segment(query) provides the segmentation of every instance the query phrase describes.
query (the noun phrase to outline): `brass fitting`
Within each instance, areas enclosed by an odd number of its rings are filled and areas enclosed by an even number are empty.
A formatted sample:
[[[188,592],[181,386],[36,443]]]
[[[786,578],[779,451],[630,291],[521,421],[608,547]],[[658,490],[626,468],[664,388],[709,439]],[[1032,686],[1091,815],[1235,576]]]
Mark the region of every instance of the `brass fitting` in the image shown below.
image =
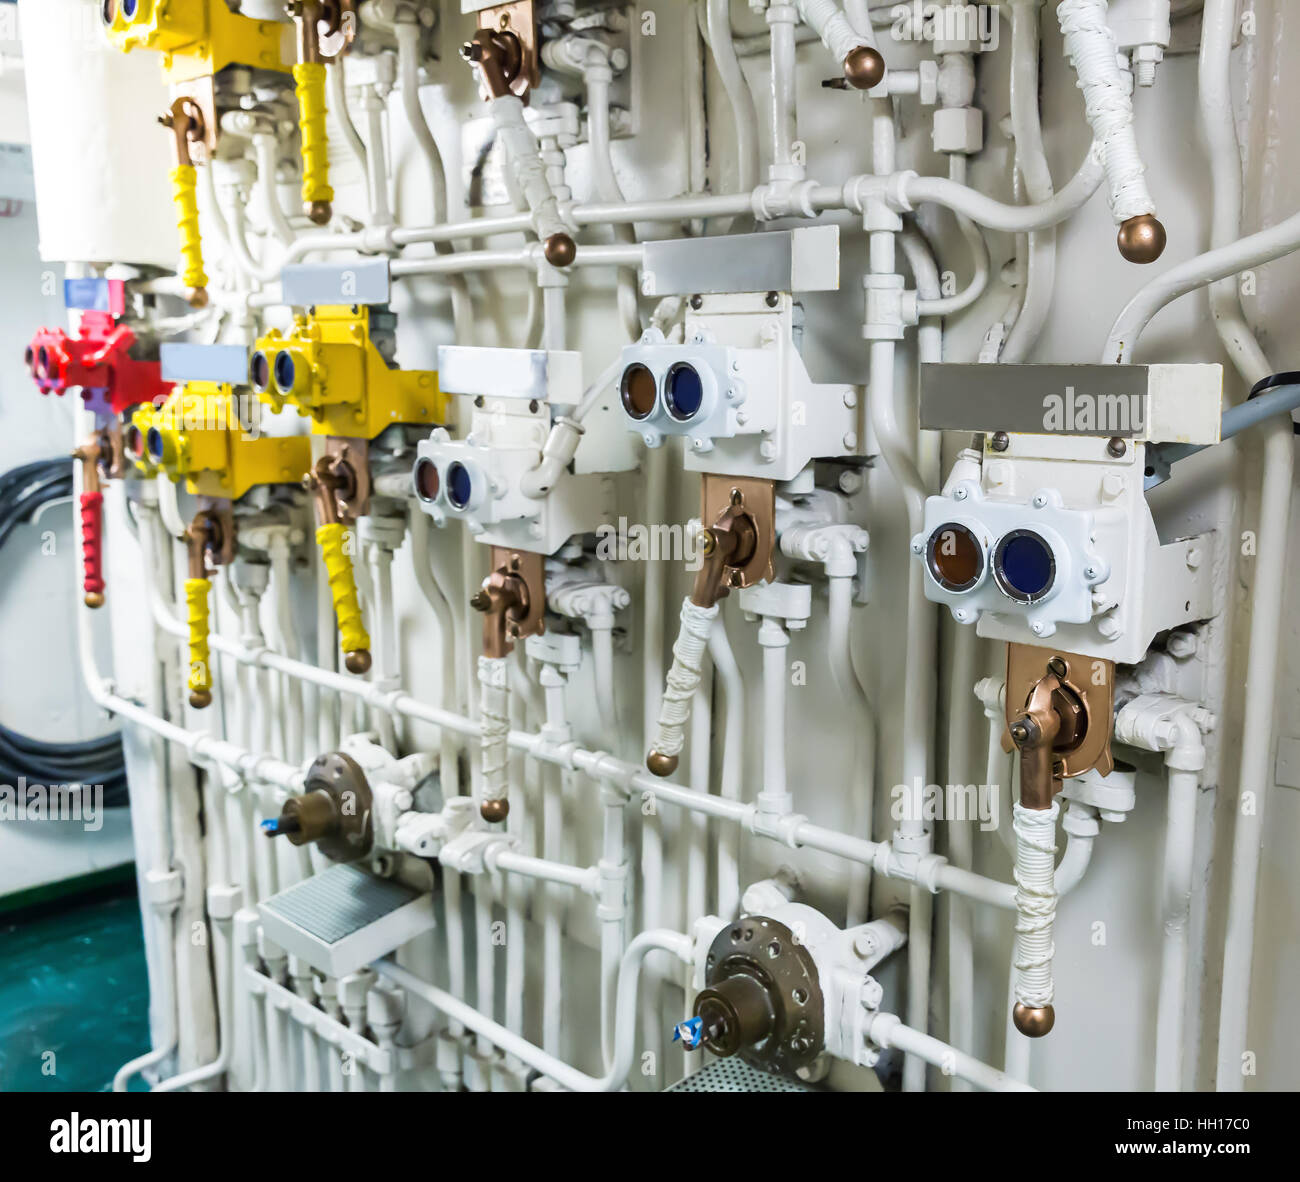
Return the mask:
[[[1127,261],[1137,264],[1149,264],[1159,259],[1164,252],[1167,242],[1167,234],[1161,222],[1153,215],[1148,214],[1128,218],[1119,228],[1117,241],[1120,253]]]
[[[520,77],[524,64],[523,46],[517,34],[509,28],[478,28],[470,41],[463,45],[460,52],[463,59],[477,68],[485,88],[493,99],[505,97],[513,93],[512,84]]]
[[[868,46],[863,45],[855,48],[844,58],[843,69],[845,78],[854,89],[869,90],[879,85],[884,78],[886,67],[884,59],[878,51]]]
[[[329,753],[317,759],[307,771],[302,794],[290,797],[284,802],[279,818],[262,822],[263,833],[268,837],[287,836],[291,844],[298,846],[313,844],[334,862],[348,862],[364,856],[370,851],[373,841],[373,797],[364,770],[350,757],[341,753]]]
[[[492,658],[503,658],[512,651],[515,642],[530,635],[540,635],[544,630],[544,565],[541,555],[501,548],[493,548],[493,569],[470,601],[470,607],[483,614],[483,655]]]

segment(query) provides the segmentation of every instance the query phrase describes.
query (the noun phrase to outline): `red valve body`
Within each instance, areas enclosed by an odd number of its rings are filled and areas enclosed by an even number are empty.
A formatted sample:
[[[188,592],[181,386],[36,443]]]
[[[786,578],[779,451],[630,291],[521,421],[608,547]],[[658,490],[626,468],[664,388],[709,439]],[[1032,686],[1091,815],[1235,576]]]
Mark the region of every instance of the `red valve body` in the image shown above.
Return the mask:
[[[90,309],[82,314],[79,336],[71,337],[61,329],[39,329],[27,349],[26,362],[41,393],[63,395],[69,388],[80,387],[88,400],[93,392],[102,392],[111,411],[119,414],[136,404],[161,400],[170,392],[171,384],[162,382],[160,362],[138,360],[129,355],[137,337],[128,326],[118,323],[110,313]]]

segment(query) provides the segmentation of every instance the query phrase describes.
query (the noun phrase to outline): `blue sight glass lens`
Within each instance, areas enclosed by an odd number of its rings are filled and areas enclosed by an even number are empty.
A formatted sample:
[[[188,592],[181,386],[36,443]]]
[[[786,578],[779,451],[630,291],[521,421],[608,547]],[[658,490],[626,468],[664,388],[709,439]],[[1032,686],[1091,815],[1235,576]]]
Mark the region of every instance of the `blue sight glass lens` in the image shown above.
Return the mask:
[[[1032,531],[1020,530],[1007,535],[998,546],[995,562],[995,570],[999,585],[1008,596],[1021,602],[1032,603],[1042,599],[1053,586],[1056,572],[1056,562],[1052,551],[1044,539]]]
[[[286,351],[281,351],[276,357],[274,365],[274,373],[276,385],[281,392],[287,393],[293,390],[296,376],[296,367],[290,354]]]
[[[701,377],[693,366],[683,363],[670,370],[667,380],[667,399],[670,412],[678,421],[687,421],[695,416],[700,410],[703,399],[703,385]]]
[[[469,472],[464,465],[459,462],[453,462],[449,467],[447,473],[447,496],[452,505],[458,509],[463,509],[467,506],[471,499],[473,491],[472,479]]]

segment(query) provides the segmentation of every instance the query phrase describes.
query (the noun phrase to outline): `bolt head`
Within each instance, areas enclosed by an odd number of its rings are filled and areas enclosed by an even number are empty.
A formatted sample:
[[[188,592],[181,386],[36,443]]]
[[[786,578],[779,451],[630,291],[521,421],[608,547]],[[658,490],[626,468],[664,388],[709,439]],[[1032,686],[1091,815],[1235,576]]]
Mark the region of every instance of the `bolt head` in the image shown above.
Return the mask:
[[[1005,432],[996,432],[990,441],[990,446],[993,451],[1000,452],[1004,452],[1008,450],[1009,446],[1009,435]]]

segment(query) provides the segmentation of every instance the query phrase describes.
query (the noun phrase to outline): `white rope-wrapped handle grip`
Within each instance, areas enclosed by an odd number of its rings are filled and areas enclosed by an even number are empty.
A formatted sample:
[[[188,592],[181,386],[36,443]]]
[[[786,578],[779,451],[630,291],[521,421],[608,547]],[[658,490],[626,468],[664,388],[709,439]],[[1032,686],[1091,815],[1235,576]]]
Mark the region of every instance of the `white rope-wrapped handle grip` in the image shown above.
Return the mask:
[[[1117,225],[1137,216],[1154,214],[1156,209],[1146,184],[1144,168],[1137,145],[1130,87],[1120,67],[1117,42],[1107,22],[1108,0],[1060,0],[1056,14],[1065,40],[1065,51],[1075,69],[1084,98],[1086,116],[1101,152],[1108,181],[1110,209]]]
[[[502,821],[508,811],[509,767],[509,700],[507,659],[479,656],[479,665],[482,789],[481,811],[487,820]]]
[[[869,24],[862,32],[857,31],[841,10],[836,0],[798,0],[798,12],[804,23],[814,30],[830,52],[841,65],[850,84],[856,89],[867,90],[879,85],[883,80],[886,67]]]
[[[801,18],[819,37],[830,52],[838,61],[842,61],[855,49],[861,46],[876,48],[874,35],[858,34],[834,0],[799,0],[798,7]]]
[[[517,96],[508,95],[490,100],[490,108],[497,134],[504,146],[509,162],[530,210],[539,237],[545,240],[557,235],[568,235],[568,228],[562,219],[558,201],[549,182],[537,139],[525,121],[523,103]]]
[[[693,697],[700,684],[704,659],[713,623],[719,612],[719,604],[706,608],[695,605],[689,597],[684,600],[680,616],[681,625],[673,650],[673,662],[667,677],[654,744],[650,757],[652,771],[670,774],[684,745],[685,725],[690,716]]]
[[[1053,929],[1058,897],[1055,884],[1056,824],[1060,809],[1056,802],[1047,810],[1028,809],[1016,802],[1013,809],[1013,826],[1016,837],[1016,860],[1014,874],[1018,889],[1015,897],[1017,912],[1014,964],[1016,975],[1014,986],[1016,1001],[1028,1010],[1041,1011],[1051,1006],[1054,996],[1054,984],[1051,966],[1054,954]]]

